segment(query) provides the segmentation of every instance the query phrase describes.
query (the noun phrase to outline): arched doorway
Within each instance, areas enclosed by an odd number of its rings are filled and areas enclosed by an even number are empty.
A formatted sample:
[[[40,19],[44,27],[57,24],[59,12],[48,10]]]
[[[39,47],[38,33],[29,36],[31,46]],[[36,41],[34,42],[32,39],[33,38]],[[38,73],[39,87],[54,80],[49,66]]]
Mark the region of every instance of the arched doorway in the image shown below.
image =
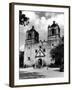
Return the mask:
[[[42,58],[38,59],[38,67],[41,68],[42,66],[42,59],[40,59]]]

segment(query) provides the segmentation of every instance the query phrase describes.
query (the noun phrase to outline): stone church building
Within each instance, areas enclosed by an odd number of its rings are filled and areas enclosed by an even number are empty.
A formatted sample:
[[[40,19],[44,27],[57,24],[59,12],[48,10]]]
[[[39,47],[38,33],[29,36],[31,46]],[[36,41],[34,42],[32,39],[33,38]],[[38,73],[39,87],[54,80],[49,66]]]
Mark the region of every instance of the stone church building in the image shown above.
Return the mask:
[[[60,29],[59,25],[54,22],[56,21],[53,21],[53,24],[48,26],[48,28],[47,33],[48,33],[47,37],[47,41],[43,40],[45,41],[39,40],[39,34],[35,29],[33,25],[32,28],[26,32],[25,49],[24,50],[24,65],[27,65],[32,66],[33,65],[37,66],[50,65],[48,64],[52,63],[50,54],[50,50],[56,46],[60,43]]]

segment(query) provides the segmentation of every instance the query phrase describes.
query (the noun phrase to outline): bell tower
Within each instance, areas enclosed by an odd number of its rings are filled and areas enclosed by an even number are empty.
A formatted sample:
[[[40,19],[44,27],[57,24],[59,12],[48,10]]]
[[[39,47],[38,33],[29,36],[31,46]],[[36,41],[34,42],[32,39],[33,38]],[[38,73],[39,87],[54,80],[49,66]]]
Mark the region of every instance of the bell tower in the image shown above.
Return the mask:
[[[35,29],[33,25],[32,28],[26,32],[26,37],[25,44],[28,45],[35,44],[39,42],[39,34]]]
[[[60,36],[60,29],[59,25],[55,23],[55,21],[52,22],[54,23],[50,26],[49,24],[48,29],[48,37],[47,38],[49,46],[53,47],[58,45],[59,44]]]

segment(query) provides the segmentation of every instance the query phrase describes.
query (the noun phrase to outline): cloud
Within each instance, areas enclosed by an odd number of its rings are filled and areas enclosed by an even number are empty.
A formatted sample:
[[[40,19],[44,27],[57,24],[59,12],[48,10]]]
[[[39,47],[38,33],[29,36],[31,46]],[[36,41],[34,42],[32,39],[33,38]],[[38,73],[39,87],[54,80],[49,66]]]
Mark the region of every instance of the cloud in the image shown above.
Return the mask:
[[[20,33],[23,33],[19,35],[24,35],[25,36],[20,38],[20,43],[22,43],[22,46],[25,40],[25,37],[26,37],[26,31],[31,29],[31,28],[34,24],[35,30],[39,32],[39,37],[40,37],[40,39],[42,39],[42,40],[47,40],[48,25],[51,25],[53,23],[53,21],[56,21],[56,23],[58,23],[59,26],[60,26],[60,29],[61,29],[61,35],[63,35],[64,33],[63,31],[64,31],[64,14],[63,13],[55,13],[53,12],[52,14],[51,12],[31,12],[31,11],[24,11],[22,13],[25,14],[27,18],[28,17],[29,18],[29,22],[31,22],[29,23],[30,24],[24,27],[23,25],[20,25]],[[21,44],[20,45],[21,46]],[[24,41],[23,40],[24,40]],[[22,42],[23,42],[23,43]]]
[[[35,12],[24,11],[21,13],[26,15],[26,17],[29,17],[30,21],[32,21],[36,19],[37,17],[38,19],[38,15],[35,14]]]

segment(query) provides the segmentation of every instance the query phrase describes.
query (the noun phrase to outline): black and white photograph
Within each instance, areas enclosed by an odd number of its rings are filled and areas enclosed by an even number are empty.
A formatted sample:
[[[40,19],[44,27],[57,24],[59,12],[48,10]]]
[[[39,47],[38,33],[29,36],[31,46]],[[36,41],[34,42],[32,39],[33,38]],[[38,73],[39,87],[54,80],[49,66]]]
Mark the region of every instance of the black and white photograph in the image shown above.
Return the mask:
[[[64,75],[64,13],[62,12],[49,12],[33,11],[28,11],[20,10],[19,13],[19,79],[31,79],[36,78],[34,79],[41,78],[48,78],[59,77],[63,77]]]
[[[70,47],[69,49],[70,43],[70,7],[68,6],[49,5],[35,4],[26,4],[12,3],[11,10],[12,11],[10,17],[11,18],[10,23],[10,43],[11,52],[10,61],[10,86],[32,86],[45,85],[66,84],[70,83]]]

